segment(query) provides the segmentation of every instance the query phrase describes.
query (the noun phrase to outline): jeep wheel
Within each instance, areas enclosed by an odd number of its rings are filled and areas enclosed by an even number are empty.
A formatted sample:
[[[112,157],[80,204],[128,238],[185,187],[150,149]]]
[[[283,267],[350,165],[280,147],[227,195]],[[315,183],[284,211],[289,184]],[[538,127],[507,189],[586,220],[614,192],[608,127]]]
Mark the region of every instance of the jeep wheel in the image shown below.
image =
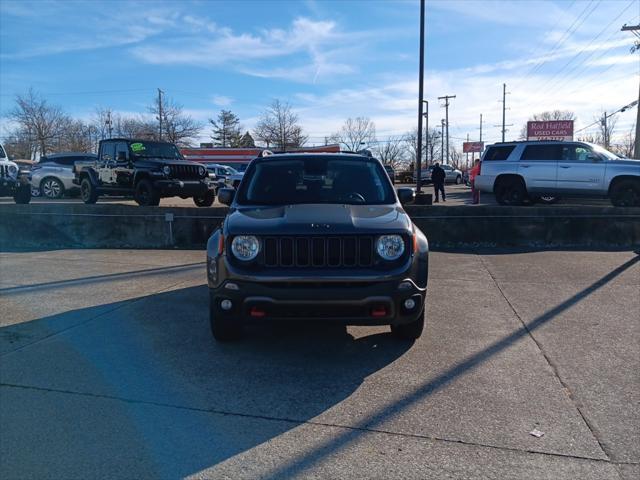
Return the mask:
[[[414,340],[418,339],[421,335],[424,327],[425,319],[424,309],[417,319],[412,322],[404,324],[396,325],[391,325],[391,331],[394,336],[400,339],[407,340]]]
[[[197,207],[209,207],[214,203],[215,199],[215,192],[212,191],[202,196],[195,197],[193,198],[194,202]]]
[[[155,206],[159,205],[160,199],[160,195],[158,191],[154,188],[150,180],[146,179],[141,179],[136,186],[134,197],[135,201],[141,206]]]
[[[517,205],[523,205],[527,197],[527,191],[521,179],[510,179],[501,181],[496,187],[495,193],[497,202],[502,205],[514,206]]]
[[[240,339],[242,336],[243,330],[241,325],[231,319],[216,317],[213,304],[210,304],[210,325],[213,338],[219,342],[226,342]]]
[[[462,178],[459,174],[456,178],[455,183],[458,185],[462,183]]]
[[[86,204],[95,204],[98,199],[98,195],[97,191],[95,187],[91,182],[89,178],[86,177],[82,179],[80,188],[81,192],[81,197],[82,201]]]
[[[27,185],[20,185],[15,192],[13,196],[14,200],[16,204],[28,204],[31,199],[31,187],[28,183]]]
[[[40,191],[42,196],[50,199],[58,199],[63,197],[64,193],[64,186],[61,181],[56,178],[50,177],[46,177],[41,183],[40,187]]]
[[[640,206],[640,182],[629,179],[627,180],[621,180],[615,183],[611,190],[610,198],[612,205],[622,207],[629,207]]]

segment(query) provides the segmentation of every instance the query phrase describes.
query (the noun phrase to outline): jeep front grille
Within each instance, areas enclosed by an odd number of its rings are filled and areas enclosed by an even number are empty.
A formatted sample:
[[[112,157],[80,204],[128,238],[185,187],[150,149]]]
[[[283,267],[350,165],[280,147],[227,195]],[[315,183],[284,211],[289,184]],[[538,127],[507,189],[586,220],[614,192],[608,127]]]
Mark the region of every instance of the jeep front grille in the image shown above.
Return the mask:
[[[0,178],[6,178],[10,177],[9,170],[9,166],[7,165],[0,165]]]
[[[199,171],[200,166],[194,165],[171,165],[171,177],[176,179],[185,180],[197,180],[201,178]]]
[[[373,262],[373,237],[369,236],[329,236],[325,237],[263,237],[263,264],[267,267],[323,267],[330,268],[353,267],[370,267]]]

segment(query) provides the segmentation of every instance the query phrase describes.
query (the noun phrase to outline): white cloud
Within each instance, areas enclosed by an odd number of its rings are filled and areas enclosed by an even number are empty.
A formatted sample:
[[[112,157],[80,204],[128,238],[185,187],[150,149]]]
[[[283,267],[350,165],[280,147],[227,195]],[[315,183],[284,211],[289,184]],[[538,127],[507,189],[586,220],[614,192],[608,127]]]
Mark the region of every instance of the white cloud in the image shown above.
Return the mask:
[[[214,95],[212,98],[212,102],[216,105],[222,107],[230,105],[233,103],[233,99],[227,96],[221,95]]]

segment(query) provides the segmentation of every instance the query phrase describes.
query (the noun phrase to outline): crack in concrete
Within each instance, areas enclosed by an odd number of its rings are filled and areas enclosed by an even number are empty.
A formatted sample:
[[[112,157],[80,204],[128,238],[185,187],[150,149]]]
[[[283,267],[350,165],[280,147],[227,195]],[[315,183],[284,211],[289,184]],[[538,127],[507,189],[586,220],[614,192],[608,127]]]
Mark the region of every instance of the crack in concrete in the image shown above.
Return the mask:
[[[547,353],[542,345],[535,337],[527,324],[517,311],[515,307],[507,297],[494,274],[485,260],[482,255],[478,254],[481,263],[490,276],[494,284],[509,307],[536,346],[560,384],[569,399],[593,437],[602,452],[609,462],[611,462],[611,458],[597,434],[597,429],[591,423],[580,407],[579,403],[575,398],[568,384],[562,378],[558,368]]]
[[[347,430],[381,434],[391,436],[424,440],[482,448],[486,448],[501,451],[525,454],[534,454],[552,457],[563,458],[581,461],[595,462],[615,465],[611,460],[584,456],[509,447],[473,442],[457,439],[409,433],[397,432],[389,430],[353,426],[349,425],[283,417],[279,417],[196,407],[128,398],[110,395],[34,386],[5,383],[0,383],[0,387],[21,389],[80,396],[84,397],[118,401],[126,403],[152,406],[219,415],[245,418],[268,421],[291,423],[298,425],[307,425],[336,428]],[[622,466],[626,463],[617,462]]]

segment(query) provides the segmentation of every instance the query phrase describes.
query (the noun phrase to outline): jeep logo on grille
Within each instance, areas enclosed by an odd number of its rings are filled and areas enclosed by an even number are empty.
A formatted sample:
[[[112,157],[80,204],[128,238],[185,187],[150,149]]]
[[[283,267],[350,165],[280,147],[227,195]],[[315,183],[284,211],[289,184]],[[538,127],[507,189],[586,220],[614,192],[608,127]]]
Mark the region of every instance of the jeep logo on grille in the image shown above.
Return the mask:
[[[322,229],[329,229],[331,226],[328,224],[314,223],[312,223],[310,224],[311,228]]]

